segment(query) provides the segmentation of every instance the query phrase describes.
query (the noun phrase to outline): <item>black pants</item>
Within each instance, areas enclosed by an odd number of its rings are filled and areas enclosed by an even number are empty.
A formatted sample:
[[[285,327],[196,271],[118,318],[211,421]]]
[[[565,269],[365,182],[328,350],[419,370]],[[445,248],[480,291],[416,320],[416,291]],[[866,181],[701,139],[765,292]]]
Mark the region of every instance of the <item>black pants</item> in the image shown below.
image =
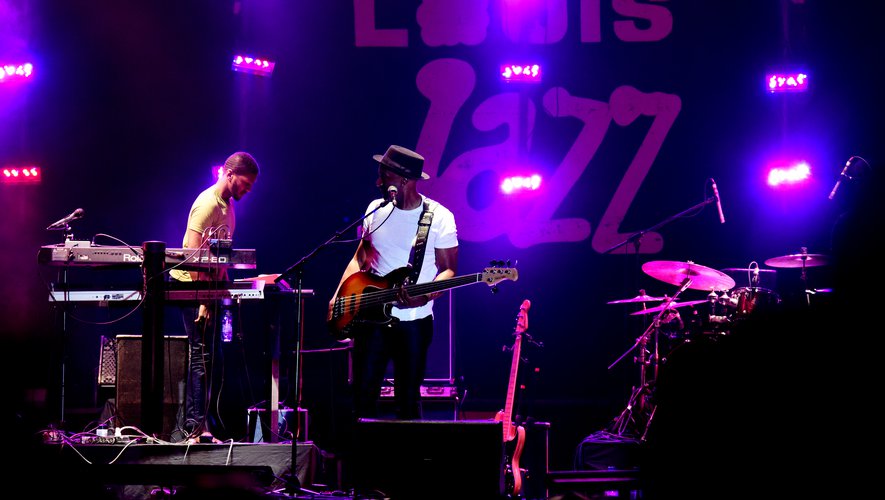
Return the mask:
[[[433,315],[413,321],[401,321],[391,326],[379,326],[368,324],[360,325],[353,330],[353,372],[354,414],[355,418],[373,418],[377,416],[377,405],[384,376],[389,362],[393,361],[395,414],[398,419],[418,419],[422,418],[420,400],[420,386],[424,380],[427,354],[433,335]]]

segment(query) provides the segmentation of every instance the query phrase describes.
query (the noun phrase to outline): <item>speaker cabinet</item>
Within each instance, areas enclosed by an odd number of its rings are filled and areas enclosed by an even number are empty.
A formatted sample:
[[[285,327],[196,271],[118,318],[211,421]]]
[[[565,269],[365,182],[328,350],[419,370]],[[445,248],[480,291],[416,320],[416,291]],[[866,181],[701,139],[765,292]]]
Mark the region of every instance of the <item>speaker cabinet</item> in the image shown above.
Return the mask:
[[[140,335],[117,335],[116,405],[118,421],[123,425],[141,427],[141,394],[142,340]],[[187,357],[187,336],[164,336],[164,358],[163,417],[163,428],[157,437],[170,441],[177,428],[179,409],[184,410]]]
[[[504,489],[504,452],[502,423],[491,420],[472,420],[450,421],[360,419],[356,424],[353,471],[354,487],[357,493],[368,494],[383,493],[392,500],[405,499],[500,498]]]

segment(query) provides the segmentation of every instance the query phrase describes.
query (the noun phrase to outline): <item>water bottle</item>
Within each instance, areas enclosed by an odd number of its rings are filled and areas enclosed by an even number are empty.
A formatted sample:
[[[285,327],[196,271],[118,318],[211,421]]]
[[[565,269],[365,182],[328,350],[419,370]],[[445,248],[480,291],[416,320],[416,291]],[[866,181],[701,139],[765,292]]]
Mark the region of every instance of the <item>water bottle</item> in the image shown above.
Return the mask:
[[[226,308],[224,311],[221,324],[221,333],[223,342],[231,342],[233,339],[233,321],[232,314],[231,310]]]

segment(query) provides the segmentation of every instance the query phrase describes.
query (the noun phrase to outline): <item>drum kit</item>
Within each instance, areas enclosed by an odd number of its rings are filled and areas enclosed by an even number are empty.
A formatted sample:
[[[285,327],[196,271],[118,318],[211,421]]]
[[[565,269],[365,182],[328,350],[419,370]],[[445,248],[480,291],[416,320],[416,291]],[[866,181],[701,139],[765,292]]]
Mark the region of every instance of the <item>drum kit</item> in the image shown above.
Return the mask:
[[[776,269],[761,269],[755,261],[745,268],[726,268],[721,271],[689,261],[650,261],[642,265],[642,271],[651,277],[679,288],[673,295],[651,296],[641,289],[636,297],[609,301],[608,304],[638,304],[642,308],[629,315],[654,318],[631,348],[610,365],[609,370],[634,349],[640,349],[633,360],[640,365],[640,385],[634,389],[627,407],[615,421],[615,432],[621,436],[631,424],[641,424],[640,440],[644,440],[656,408],[650,400],[651,389],[658,374],[658,367],[675,348],[696,338],[713,339],[732,334],[732,329],[747,319],[778,309],[781,303],[780,295],[772,288],[761,286],[774,284]],[[807,268],[829,265],[829,257],[822,254],[809,254],[804,246],[799,253],[766,259],[765,264],[773,268],[797,268],[801,270],[803,285],[807,286]],[[686,290],[708,291],[706,299],[681,301],[679,297]],[[680,313],[683,308],[691,308],[690,320],[686,322]],[[705,314],[697,313],[703,304],[709,307]],[[633,413],[638,411],[642,418],[638,420]]]

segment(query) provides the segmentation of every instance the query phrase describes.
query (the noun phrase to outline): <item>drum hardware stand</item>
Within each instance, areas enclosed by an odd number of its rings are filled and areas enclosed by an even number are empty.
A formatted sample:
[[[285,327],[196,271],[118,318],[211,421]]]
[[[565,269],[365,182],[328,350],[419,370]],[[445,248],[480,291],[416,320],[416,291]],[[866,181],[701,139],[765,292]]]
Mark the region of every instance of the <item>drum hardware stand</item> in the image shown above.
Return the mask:
[[[640,442],[645,440],[657,407],[650,401],[651,389],[657,378],[660,361],[660,353],[658,348],[661,323],[664,314],[672,308],[663,308],[656,316],[643,333],[630,348],[611,364],[607,369],[611,369],[629,353],[638,347],[640,348],[638,357],[634,358],[640,364],[640,384],[634,388],[626,407],[615,420],[613,425],[617,435],[622,436],[632,420],[642,427]],[[690,278],[686,278],[680,288],[669,301],[675,301],[680,294],[690,287],[692,282]],[[654,345],[654,355],[649,361],[646,357],[649,353],[647,346],[651,332],[655,332]],[[643,423],[638,422],[633,418],[634,408],[638,409],[639,416],[648,412],[648,416]],[[653,366],[653,378],[649,381],[647,375],[649,364]]]
[[[806,300],[806,305],[810,307],[811,305],[811,293],[809,293],[807,278],[807,269],[806,265],[808,252],[806,247],[800,247],[800,252],[802,255],[801,263],[800,280],[801,280]]]
[[[641,409],[645,410],[649,406],[653,406],[640,438],[644,440],[655,411],[654,405],[650,405],[648,399],[650,383],[646,381],[645,376],[647,367],[645,364],[646,346],[650,332],[654,329],[656,334],[655,341],[654,371],[656,379],[659,359],[658,340],[661,319],[668,308],[659,311],[655,319],[638,339],[635,344],[611,364],[608,368],[611,369],[631,351],[641,344],[642,348],[639,357],[641,368],[641,385],[634,389],[627,406],[621,414],[615,421],[618,435],[623,433],[632,416],[633,408],[638,399],[641,403]],[[635,232],[629,235],[622,241],[601,252],[607,254],[632,242],[634,247],[634,254],[638,256],[640,250],[642,237],[647,234],[655,235],[654,231],[678,219],[691,213],[698,212],[706,206],[717,202],[718,196],[711,196],[698,203],[678,213],[672,215],[647,228]],[[686,277],[677,293],[672,297],[671,301],[676,299],[679,295],[691,285],[691,279]],[[625,247],[625,253],[629,251]]]

